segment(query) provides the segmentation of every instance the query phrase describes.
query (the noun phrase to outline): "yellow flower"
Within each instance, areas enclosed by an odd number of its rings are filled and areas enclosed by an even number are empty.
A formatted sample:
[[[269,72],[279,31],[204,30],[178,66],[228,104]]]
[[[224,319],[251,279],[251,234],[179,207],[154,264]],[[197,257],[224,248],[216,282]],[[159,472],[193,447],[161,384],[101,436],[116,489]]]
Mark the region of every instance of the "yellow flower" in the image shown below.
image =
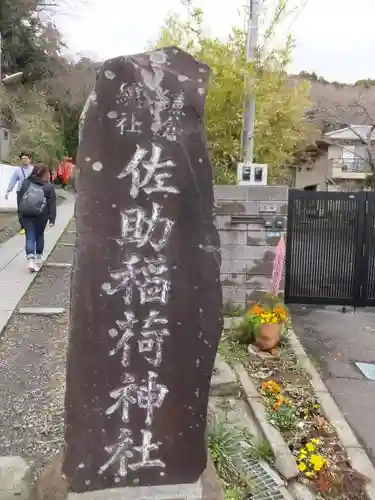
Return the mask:
[[[314,438],[310,441],[314,444],[317,445],[319,445],[321,443],[320,439]]]
[[[299,471],[301,472],[305,472],[307,469],[307,467],[305,463],[303,462],[301,462],[298,466]]]
[[[315,444],[309,443],[307,443],[306,446],[307,451],[312,452],[314,452],[316,449],[317,448],[313,445]]]
[[[311,478],[313,477],[313,473],[308,471],[308,472],[305,473],[306,477]]]
[[[325,458],[320,455],[318,455],[314,454],[316,455],[311,455],[310,459],[310,463],[313,467],[315,471],[319,471],[326,466],[327,462]]]

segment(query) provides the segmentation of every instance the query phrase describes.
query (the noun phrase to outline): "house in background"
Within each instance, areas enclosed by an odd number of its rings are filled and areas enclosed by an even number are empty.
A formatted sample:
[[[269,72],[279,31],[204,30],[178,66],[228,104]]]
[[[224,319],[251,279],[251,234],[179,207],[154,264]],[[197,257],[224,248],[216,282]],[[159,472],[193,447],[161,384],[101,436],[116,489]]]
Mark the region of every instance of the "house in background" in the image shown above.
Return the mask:
[[[10,153],[10,145],[11,135],[10,130],[7,124],[0,114],[0,163],[6,159],[7,159]]]
[[[314,162],[309,164],[295,167],[294,183],[294,187],[298,189],[313,190],[344,191],[350,191],[362,189],[366,178],[369,172],[366,147],[360,137],[366,139],[372,127],[365,125],[351,125],[351,126],[338,129],[324,134],[321,140],[317,143],[320,153]],[[372,140],[375,140],[375,133],[373,133]]]

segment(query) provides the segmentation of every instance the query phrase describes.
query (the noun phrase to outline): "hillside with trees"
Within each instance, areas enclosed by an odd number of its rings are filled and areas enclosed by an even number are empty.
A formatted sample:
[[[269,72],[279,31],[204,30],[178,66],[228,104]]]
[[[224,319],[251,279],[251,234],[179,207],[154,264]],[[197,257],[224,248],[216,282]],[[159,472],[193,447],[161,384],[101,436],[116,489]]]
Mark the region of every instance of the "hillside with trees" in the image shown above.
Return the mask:
[[[170,14],[161,28],[159,38],[151,45],[156,48],[175,43],[212,67],[212,76],[206,106],[207,133],[217,182],[234,182],[236,166],[240,158],[240,145],[245,74],[250,75],[252,84],[250,91],[256,94],[255,161],[270,164],[271,178],[282,181],[288,165],[311,158],[316,151],[315,144],[325,131],[350,124],[375,123],[375,79],[361,80],[352,85],[328,81],[314,73],[303,72],[295,76],[288,75],[287,70],[293,57],[293,40],[289,37],[276,50],[272,43],[277,28],[288,15],[288,0],[280,0],[272,15],[263,41],[258,51],[255,63],[247,64],[245,56],[246,33],[242,29],[233,28],[224,40],[212,37],[205,24],[204,12],[194,6],[192,1],[185,2],[186,10],[184,14]],[[85,101],[95,82],[95,75],[101,63],[85,58],[75,62],[64,56],[65,42],[53,23],[56,4],[48,0],[2,0],[0,15],[0,31],[3,37],[3,74],[23,72],[22,82],[4,87],[0,90],[0,97],[3,118],[13,131],[13,158],[20,149],[30,149],[40,159],[52,165],[65,155],[75,157],[78,143],[78,119]]]
[[[94,81],[97,64],[83,59],[76,64],[62,55],[65,45],[60,33],[53,24],[53,16],[58,3],[42,0],[1,0],[0,19],[0,31],[2,35],[2,76],[23,72],[22,82],[8,85],[0,89],[0,97],[2,116],[5,123],[12,131],[12,154],[13,160],[20,149],[27,149],[33,152],[36,158],[46,162],[52,166],[63,156],[75,156],[77,147],[78,116]]]

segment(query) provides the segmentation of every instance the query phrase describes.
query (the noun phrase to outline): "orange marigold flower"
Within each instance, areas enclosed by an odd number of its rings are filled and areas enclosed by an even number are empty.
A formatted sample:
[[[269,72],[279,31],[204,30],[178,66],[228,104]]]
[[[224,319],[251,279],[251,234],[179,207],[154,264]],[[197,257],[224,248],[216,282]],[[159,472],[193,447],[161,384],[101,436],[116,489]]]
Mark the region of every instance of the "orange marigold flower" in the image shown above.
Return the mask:
[[[281,305],[279,305],[275,307],[274,310],[275,313],[286,318],[288,314],[286,308]]]
[[[258,304],[254,304],[250,309],[250,313],[254,315],[259,315],[263,313],[263,308]]]
[[[281,389],[278,383],[273,380],[268,380],[270,381],[266,381],[261,384],[261,392],[265,394],[277,394],[281,392]]]

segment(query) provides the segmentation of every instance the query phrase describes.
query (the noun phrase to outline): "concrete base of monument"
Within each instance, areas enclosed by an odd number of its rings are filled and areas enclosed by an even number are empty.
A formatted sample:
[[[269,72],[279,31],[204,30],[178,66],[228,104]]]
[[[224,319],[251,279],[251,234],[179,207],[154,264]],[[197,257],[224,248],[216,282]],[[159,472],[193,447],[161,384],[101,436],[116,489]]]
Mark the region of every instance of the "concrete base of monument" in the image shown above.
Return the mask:
[[[61,471],[62,453],[51,461],[44,469],[37,483],[34,491],[31,500],[225,500],[221,485],[211,460],[209,457],[206,469],[198,482],[193,484],[178,485],[161,487],[150,487],[118,488],[99,491],[88,492],[80,494],[69,492],[69,486]]]
[[[69,493],[68,500],[203,500],[203,490],[202,483],[200,480],[196,483],[192,484],[182,484],[163,486],[137,487],[119,488],[109,489],[78,494],[74,493]]]

